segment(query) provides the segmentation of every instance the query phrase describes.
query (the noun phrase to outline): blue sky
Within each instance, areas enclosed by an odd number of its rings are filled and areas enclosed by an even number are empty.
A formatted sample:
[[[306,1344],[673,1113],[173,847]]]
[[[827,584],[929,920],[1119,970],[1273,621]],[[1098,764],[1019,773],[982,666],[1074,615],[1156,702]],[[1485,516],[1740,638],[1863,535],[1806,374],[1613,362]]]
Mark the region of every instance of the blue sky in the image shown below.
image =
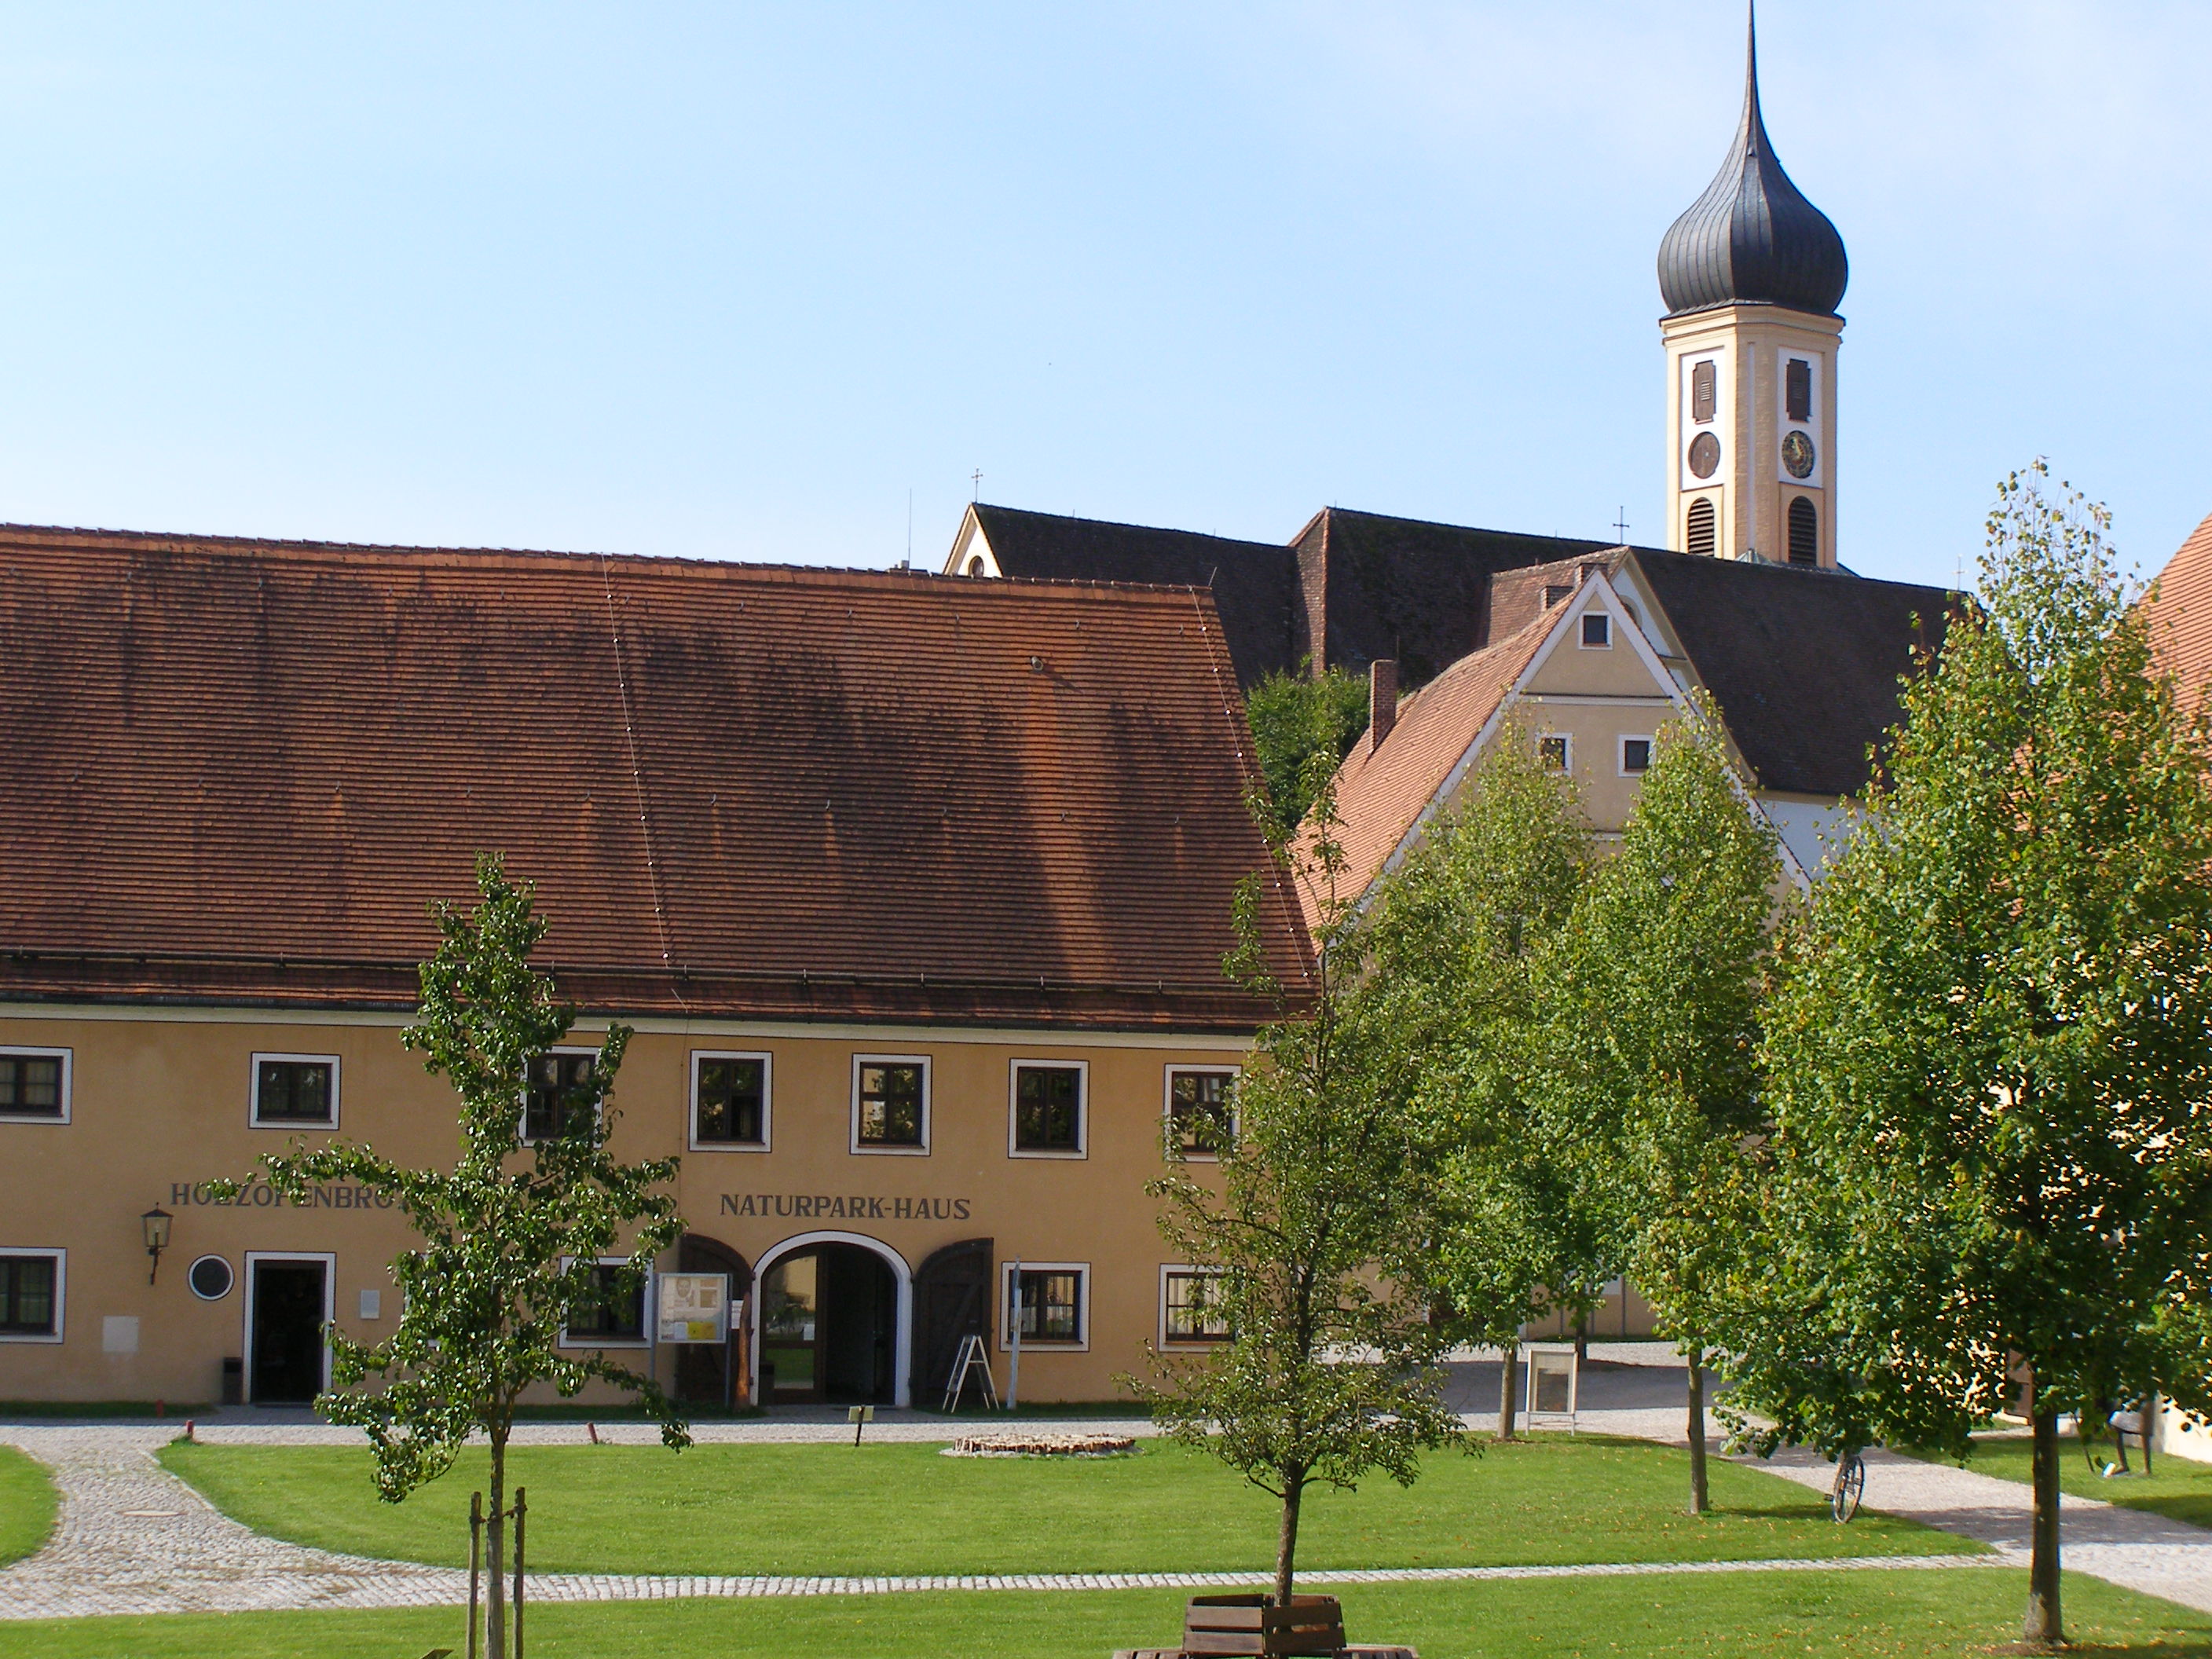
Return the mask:
[[[1720,3],[956,4],[100,5],[0,5],[0,517],[22,521],[383,541],[542,546],[867,565],[904,556],[938,562],[979,467],[987,500],[1279,540],[1326,503],[1514,529],[1601,537],[1624,506],[1634,539],[1656,538],[1664,463],[1654,251],[1665,226],[1707,183],[1733,132],[1740,88],[1741,12]],[[1905,4],[1769,0],[1760,16],[1767,118],[1779,155],[1851,250],[1837,450],[1843,558],[1866,574],[1942,581],[1973,555],[1995,478],[2037,453],[2116,508],[2122,551],[2154,568],[2212,504],[2206,380],[2212,354],[2212,6],[2118,0]]]

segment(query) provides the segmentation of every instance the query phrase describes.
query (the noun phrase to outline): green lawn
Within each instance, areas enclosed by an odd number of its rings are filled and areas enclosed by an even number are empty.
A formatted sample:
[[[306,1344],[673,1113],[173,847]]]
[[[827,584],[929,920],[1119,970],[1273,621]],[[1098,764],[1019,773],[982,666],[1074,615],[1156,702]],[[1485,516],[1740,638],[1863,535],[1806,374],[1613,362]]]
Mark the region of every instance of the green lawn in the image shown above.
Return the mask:
[[[2090,1468],[2079,1441],[2070,1436],[2061,1438],[2061,1483],[2064,1492],[2155,1513],[2184,1522],[2212,1528],[2212,1466],[2161,1454],[2153,1455],[2154,1475],[2143,1477],[2139,1450],[2131,1445],[2129,1455],[2132,1474],[2103,1478]],[[1966,1468],[1976,1472],[2028,1485],[2032,1477],[2032,1443],[2027,1437],[1978,1437]],[[2109,1460],[2109,1452],[2100,1452],[2100,1462]]]
[[[525,1447],[510,1453],[511,1478],[530,1490],[530,1562],[544,1571],[802,1575],[1236,1570],[1271,1565],[1278,1517],[1273,1502],[1195,1451],[1155,1441],[1131,1457],[1090,1461],[952,1459],[932,1445],[702,1445],[679,1455],[650,1447]],[[1960,1553],[1976,1546],[1907,1522],[1869,1514],[1844,1528],[1828,1518],[1822,1496],[1767,1474],[1717,1461],[1711,1474],[1718,1514],[1686,1516],[1686,1453],[1645,1443],[1554,1437],[1430,1459],[1410,1491],[1375,1477],[1355,1492],[1310,1495],[1298,1558],[1304,1567],[1418,1566]],[[345,1553],[452,1565],[465,1562],[469,1492],[487,1484],[482,1452],[401,1505],[374,1498],[367,1449],[174,1444],[161,1459],[227,1512],[262,1532]]]
[[[53,1528],[58,1496],[43,1467],[12,1448],[0,1446],[0,1567],[32,1554],[43,1545]]]
[[[1837,1656],[1838,1659],[1983,1659],[2017,1637],[2027,1575],[2007,1568],[1926,1571],[1819,1572],[1348,1587],[1342,1591],[1352,1640],[1411,1642],[1426,1659],[1513,1659],[1527,1655],[1617,1659],[1617,1656]],[[533,1607],[527,1616],[528,1648],[534,1659],[665,1659],[675,1654],[749,1659],[1103,1659],[1115,1647],[1170,1643],[1180,1629],[1182,1591],[1065,1593],[1012,1592]],[[12,1659],[407,1659],[440,1644],[462,1648],[463,1615],[454,1609],[86,1619],[0,1625],[0,1649]],[[2212,1659],[2212,1618],[2069,1574],[2064,1590],[2070,1635],[2100,1655],[2139,1654],[2169,1659]]]

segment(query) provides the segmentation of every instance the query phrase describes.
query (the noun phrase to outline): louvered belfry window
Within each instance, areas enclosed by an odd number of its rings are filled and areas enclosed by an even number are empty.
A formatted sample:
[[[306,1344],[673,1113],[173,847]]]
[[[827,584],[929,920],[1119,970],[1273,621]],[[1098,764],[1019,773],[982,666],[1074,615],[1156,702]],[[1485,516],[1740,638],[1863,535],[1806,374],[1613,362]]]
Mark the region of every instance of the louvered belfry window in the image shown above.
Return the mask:
[[[1789,510],[1789,562],[1794,565],[1818,565],[1820,533],[1817,509],[1809,497],[1799,496],[1793,499]]]
[[[1687,520],[1686,550],[1690,554],[1711,556],[1717,551],[1717,516],[1713,501],[1709,498],[1700,498],[1691,504]]]

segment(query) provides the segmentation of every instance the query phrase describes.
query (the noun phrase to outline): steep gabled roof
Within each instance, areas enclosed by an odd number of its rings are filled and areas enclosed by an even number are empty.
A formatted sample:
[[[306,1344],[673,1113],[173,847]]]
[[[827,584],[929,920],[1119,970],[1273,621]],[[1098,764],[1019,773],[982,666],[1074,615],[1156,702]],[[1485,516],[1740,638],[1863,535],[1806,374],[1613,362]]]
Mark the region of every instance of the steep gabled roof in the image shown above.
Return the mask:
[[[2208,516],[2185,541],[2160,574],[2145,606],[2153,647],[2162,667],[2174,678],[2181,706],[2192,711],[2203,706],[2208,684],[2212,682],[2212,516]]]
[[[1902,716],[1897,682],[1912,670],[1916,649],[1939,649],[1954,597],[1942,588],[1870,580],[1843,573],[1638,549],[1631,556],[1700,682],[1714,698],[1757,788],[1837,799],[1860,795],[1868,782],[1867,751]]]
[[[1097,580],[1212,588],[1240,684],[1248,686],[1270,672],[1286,671],[1297,665],[1292,613],[1297,587],[1295,555],[1285,544],[1250,542],[1184,531],[1098,521],[978,503],[970,508],[1004,576],[1051,580]]]
[[[9,805],[0,837],[0,995],[380,1004],[411,1001],[415,963],[434,945],[427,902],[470,895],[472,854],[496,848],[538,887],[551,927],[543,951],[570,994],[598,1009],[788,1018],[870,1018],[1246,1029],[1265,1012],[1222,979],[1234,884],[1267,860],[1242,799],[1253,775],[1242,708],[1211,599],[1203,590],[1016,582],[574,555],[363,548],[0,527],[0,774]],[[1279,973],[1296,984],[1304,943],[1289,898],[1267,913]]]

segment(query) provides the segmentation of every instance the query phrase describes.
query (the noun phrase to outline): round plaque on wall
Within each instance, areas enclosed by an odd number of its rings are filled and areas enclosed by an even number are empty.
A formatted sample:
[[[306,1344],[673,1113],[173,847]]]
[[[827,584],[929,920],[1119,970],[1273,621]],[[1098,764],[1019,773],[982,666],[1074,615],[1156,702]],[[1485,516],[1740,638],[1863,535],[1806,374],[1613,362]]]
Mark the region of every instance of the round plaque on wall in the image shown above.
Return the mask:
[[[1688,450],[1688,464],[1692,475],[1700,480],[1710,478],[1718,468],[1721,455],[1720,446],[1717,437],[1711,432],[1700,432],[1692,441]]]
[[[230,1291],[234,1283],[234,1272],[227,1260],[221,1255],[210,1255],[200,1257],[192,1263],[187,1273],[188,1284],[194,1294],[204,1301],[220,1300]]]
[[[1816,452],[1810,438],[1803,432],[1793,431],[1786,434],[1782,442],[1781,453],[1784,467],[1791,477],[1802,480],[1810,476],[1816,461]]]

